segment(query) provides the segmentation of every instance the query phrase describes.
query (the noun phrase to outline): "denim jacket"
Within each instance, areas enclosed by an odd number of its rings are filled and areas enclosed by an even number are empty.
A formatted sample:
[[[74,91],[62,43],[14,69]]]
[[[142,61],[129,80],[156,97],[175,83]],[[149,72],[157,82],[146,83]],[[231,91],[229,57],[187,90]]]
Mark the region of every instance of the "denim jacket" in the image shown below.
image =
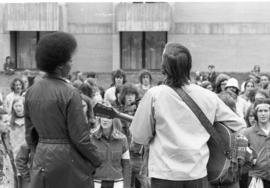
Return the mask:
[[[101,166],[97,168],[95,173],[94,178],[100,180],[114,180],[123,179],[122,164],[121,165],[122,156],[125,152],[129,152],[127,139],[124,135],[121,137],[117,137],[112,136],[108,139],[101,135],[100,136],[92,135],[91,138],[92,143],[97,147],[98,155],[100,158],[101,162]]]

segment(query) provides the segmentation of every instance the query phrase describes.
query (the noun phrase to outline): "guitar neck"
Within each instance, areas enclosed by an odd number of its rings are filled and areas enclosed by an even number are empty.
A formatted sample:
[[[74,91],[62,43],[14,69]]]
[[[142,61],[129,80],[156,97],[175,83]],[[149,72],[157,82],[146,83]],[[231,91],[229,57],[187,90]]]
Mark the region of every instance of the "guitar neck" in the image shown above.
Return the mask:
[[[116,115],[116,119],[117,118],[130,122],[133,120],[133,116],[126,114],[118,112]]]

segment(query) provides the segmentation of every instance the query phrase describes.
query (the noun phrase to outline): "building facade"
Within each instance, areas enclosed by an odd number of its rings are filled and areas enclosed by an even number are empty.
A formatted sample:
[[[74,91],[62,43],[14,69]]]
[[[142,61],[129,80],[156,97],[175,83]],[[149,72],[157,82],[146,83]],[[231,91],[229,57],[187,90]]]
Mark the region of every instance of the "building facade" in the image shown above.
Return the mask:
[[[120,68],[131,72],[146,68],[154,71],[160,68],[161,57],[164,46],[167,42],[180,42],[190,49],[193,59],[193,71],[200,70],[206,71],[208,64],[214,64],[217,71],[249,72],[255,64],[259,64],[266,73],[270,68],[270,2],[208,2],[132,3],[103,3],[20,3],[0,4],[0,69],[2,70],[6,56],[12,56],[18,69],[36,69],[35,60],[35,47],[40,38],[50,32],[61,31],[72,33],[78,41],[78,50],[73,60],[74,64],[73,70],[104,72],[108,72]]]

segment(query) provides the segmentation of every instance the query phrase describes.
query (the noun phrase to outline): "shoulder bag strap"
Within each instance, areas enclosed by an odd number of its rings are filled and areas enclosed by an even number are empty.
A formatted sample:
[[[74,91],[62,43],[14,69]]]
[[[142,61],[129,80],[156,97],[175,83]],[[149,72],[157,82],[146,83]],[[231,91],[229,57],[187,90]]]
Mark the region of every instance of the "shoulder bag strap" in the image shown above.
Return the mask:
[[[228,145],[224,143],[223,139],[220,137],[218,133],[215,129],[212,124],[200,108],[190,96],[181,88],[173,88],[180,97],[187,105],[196,116],[212,138],[214,142],[219,145],[227,158],[230,158],[231,156],[231,149]]]

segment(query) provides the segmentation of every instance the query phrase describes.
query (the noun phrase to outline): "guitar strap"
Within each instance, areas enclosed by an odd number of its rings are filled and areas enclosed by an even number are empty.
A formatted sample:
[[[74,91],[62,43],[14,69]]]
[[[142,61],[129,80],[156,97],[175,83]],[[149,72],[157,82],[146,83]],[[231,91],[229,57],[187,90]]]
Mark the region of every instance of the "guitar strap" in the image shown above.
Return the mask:
[[[212,124],[206,116],[201,109],[189,95],[181,88],[173,88],[175,91],[191,110],[196,116],[207,131],[210,135],[211,136],[213,141],[219,146],[220,146],[225,155],[228,159],[231,159],[231,148],[226,144],[225,143],[221,137],[220,137],[215,129]]]

